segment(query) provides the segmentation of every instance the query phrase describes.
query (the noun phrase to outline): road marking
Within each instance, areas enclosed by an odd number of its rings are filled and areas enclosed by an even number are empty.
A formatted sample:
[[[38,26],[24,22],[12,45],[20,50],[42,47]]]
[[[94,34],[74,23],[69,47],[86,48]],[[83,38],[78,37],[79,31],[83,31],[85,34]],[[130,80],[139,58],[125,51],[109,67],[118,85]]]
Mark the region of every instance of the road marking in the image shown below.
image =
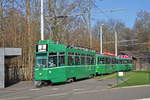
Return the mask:
[[[54,97],[61,96],[65,96],[70,94],[70,92],[65,92],[67,93],[59,93],[55,94],[57,93],[54,94],[42,95],[37,98],[50,97]],[[81,91],[78,92],[76,91],[71,94],[77,95],[75,94],[83,94],[90,93],[94,93],[102,91],[105,91],[105,89],[101,90],[95,90]],[[7,98],[1,98],[0,100],[11,100],[20,99],[18,100],[23,99],[29,99],[33,97],[29,97],[25,96],[26,97],[21,97]],[[39,90],[37,89],[30,89],[33,90]],[[80,89],[76,89],[74,90],[78,90]],[[82,90],[81,88],[80,90]]]
[[[37,98],[47,97],[58,96],[63,96],[71,94],[69,93],[58,93],[60,94],[56,94],[44,95]],[[75,92],[72,94],[80,94],[93,93],[103,91],[101,90],[91,90],[87,91]]]
[[[139,86],[134,86],[122,87],[123,88],[132,88],[141,87],[145,87],[150,86],[150,85],[137,85]]]
[[[80,89],[76,88],[78,89],[74,89],[72,90],[77,91],[83,90],[85,89]]]
[[[13,98],[6,98],[0,99],[1,100],[9,100],[22,99],[29,99],[29,97],[17,97]]]
[[[109,86],[96,86],[96,88],[107,87]]]
[[[112,88],[113,89],[119,89],[128,88],[126,89],[131,88],[136,88],[140,87],[138,88],[143,87],[150,87],[150,85],[138,85],[136,86],[130,86],[124,87]]]
[[[73,94],[79,94],[92,93],[99,92],[101,90],[91,90],[87,91],[76,92]]]
[[[69,95],[70,93],[71,92],[66,93],[68,92],[64,93],[60,93],[47,95],[43,95],[37,98],[47,97],[49,97],[62,96]],[[87,91],[74,92],[71,94],[76,94],[74,95],[79,94],[93,93],[103,91],[105,90],[91,90]],[[79,90],[78,88],[77,90]],[[80,88],[80,90],[81,90],[81,89]]]
[[[150,100],[150,98],[144,98],[142,99],[134,99],[137,100]]]
[[[39,90],[41,89],[30,89],[30,91],[34,91]]]
[[[47,97],[58,96],[62,96],[70,94],[68,93],[61,93],[57,94],[45,95],[39,97],[37,98]]]
[[[59,88],[52,88],[52,90],[59,90]]]

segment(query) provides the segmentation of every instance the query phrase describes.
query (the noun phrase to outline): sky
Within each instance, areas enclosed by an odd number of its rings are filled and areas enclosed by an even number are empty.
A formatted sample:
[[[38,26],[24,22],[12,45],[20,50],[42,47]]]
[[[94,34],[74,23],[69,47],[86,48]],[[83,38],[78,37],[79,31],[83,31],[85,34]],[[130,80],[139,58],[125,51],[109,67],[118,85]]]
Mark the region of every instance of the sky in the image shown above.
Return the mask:
[[[111,12],[106,12],[105,14],[101,14],[95,13],[97,14],[92,13],[92,25],[93,25],[99,20],[107,20],[111,18],[119,20],[123,22],[124,22],[127,27],[132,28],[134,24],[136,17],[137,12],[141,11],[139,10],[144,10],[150,12],[150,0],[101,0],[103,1],[97,0],[96,3],[98,7],[97,9],[92,9],[92,11],[95,10],[93,11],[97,10],[101,10],[121,8],[125,8],[126,10],[114,12],[110,13]]]

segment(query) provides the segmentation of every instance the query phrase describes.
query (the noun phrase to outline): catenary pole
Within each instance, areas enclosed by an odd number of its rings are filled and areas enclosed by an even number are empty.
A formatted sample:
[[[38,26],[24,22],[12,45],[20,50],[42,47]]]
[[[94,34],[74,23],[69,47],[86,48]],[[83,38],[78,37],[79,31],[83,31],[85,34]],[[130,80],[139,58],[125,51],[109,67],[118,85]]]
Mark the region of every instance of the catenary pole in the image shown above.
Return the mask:
[[[92,34],[91,21],[91,0],[89,0],[89,4],[88,15],[89,26],[88,29],[90,37],[90,48],[92,48]]]
[[[117,51],[118,53],[117,48],[118,50],[117,45],[117,32],[115,32],[115,56],[117,56]]]
[[[102,42],[102,26],[105,24],[101,24],[100,27],[100,54],[102,54],[103,45]]]
[[[41,0],[41,40],[44,40],[44,24],[43,11],[43,0]]]

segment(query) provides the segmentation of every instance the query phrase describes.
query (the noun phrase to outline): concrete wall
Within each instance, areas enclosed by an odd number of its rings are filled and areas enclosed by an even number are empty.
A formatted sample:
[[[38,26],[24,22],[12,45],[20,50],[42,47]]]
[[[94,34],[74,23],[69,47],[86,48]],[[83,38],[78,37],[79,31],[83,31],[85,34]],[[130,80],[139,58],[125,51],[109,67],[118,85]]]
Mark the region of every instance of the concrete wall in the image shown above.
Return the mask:
[[[21,48],[0,48],[0,88],[5,88],[5,64],[4,66],[5,62],[5,56],[9,56],[7,57],[12,56],[10,57],[16,56],[20,56],[21,54]]]
[[[1,56],[0,54],[0,88],[4,88],[5,86],[5,70],[4,67],[5,69],[4,64],[4,56]]]

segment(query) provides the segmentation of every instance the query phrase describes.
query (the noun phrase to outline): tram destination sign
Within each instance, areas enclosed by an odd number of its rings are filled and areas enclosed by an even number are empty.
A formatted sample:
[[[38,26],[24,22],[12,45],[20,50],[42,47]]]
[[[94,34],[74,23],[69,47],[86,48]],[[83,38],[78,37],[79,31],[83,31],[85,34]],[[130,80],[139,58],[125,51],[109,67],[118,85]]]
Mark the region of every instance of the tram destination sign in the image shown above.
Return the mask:
[[[48,45],[44,44],[42,45],[38,45],[38,52],[46,52],[48,48]]]

